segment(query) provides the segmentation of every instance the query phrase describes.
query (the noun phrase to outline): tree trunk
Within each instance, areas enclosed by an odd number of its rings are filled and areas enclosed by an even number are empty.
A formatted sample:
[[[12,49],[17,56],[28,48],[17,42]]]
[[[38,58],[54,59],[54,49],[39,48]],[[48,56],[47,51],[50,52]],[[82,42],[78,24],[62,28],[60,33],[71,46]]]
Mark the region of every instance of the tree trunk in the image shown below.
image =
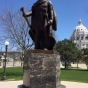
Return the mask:
[[[67,64],[65,60],[65,70],[67,68]]]
[[[87,66],[87,71],[88,69],[88,64]]]
[[[77,69],[78,67],[78,61],[77,63]]]
[[[1,60],[0,62],[0,67],[1,65]]]

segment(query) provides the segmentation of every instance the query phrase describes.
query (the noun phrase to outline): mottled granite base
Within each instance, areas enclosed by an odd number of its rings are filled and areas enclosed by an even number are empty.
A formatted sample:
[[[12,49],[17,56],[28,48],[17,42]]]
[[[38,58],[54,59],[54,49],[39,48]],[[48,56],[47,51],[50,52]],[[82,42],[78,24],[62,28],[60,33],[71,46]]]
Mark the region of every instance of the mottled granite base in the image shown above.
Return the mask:
[[[17,88],[27,88],[27,87],[24,86],[24,85],[19,85]],[[63,85],[60,85],[58,88],[66,88],[66,86]],[[28,88],[29,88],[29,87]]]
[[[23,81],[23,85],[25,85],[20,87],[24,88],[66,88],[63,86],[61,86],[60,79],[60,58],[59,53],[51,50],[29,50],[31,51],[27,51],[25,57],[23,68],[24,68]]]

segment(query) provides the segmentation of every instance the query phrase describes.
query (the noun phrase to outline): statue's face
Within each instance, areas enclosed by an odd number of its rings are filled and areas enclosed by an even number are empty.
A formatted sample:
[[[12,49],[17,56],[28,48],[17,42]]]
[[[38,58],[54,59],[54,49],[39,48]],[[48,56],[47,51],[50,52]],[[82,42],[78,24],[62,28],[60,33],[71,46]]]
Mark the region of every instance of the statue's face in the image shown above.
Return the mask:
[[[40,0],[38,1],[42,1],[44,0]]]

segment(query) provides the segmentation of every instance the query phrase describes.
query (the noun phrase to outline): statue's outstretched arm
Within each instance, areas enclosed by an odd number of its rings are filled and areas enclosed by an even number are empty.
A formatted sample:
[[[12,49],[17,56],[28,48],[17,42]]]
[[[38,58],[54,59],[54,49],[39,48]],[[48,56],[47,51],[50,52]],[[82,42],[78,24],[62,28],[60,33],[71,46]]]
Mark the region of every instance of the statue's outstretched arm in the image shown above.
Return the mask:
[[[32,15],[32,11],[30,11],[24,15],[26,15],[28,17]]]

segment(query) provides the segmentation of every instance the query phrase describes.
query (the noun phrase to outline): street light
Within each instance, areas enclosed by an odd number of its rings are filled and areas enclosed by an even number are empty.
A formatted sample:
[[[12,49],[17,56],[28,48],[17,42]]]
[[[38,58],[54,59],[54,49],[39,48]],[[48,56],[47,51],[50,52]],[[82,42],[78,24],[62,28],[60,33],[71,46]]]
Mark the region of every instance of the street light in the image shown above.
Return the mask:
[[[7,54],[7,50],[9,43],[7,40],[5,43],[5,50],[6,48],[5,55],[5,59],[4,70],[3,77],[1,79],[2,81],[7,80],[6,75],[6,62]]]
[[[20,56],[21,61],[21,65],[22,67],[24,57],[24,53],[23,52],[21,58]]]

